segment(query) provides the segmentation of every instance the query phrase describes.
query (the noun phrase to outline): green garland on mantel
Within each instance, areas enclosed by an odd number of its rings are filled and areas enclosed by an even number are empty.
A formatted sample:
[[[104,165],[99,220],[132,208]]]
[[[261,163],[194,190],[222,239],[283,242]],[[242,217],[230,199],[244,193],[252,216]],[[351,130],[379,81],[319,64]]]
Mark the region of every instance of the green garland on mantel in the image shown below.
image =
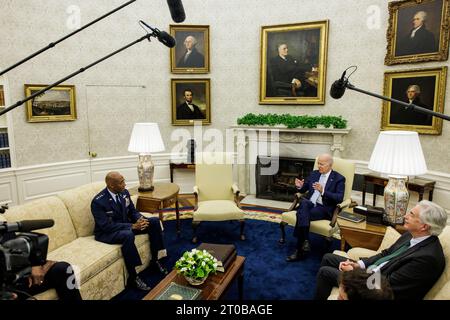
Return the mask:
[[[272,126],[279,125],[284,125],[288,128],[295,128],[299,127],[306,128],[317,128],[318,125],[322,125],[326,128],[333,127],[337,129],[345,129],[347,126],[347,121],[340,116],[310,116],[306,115],[300,116],[295,116],[288,114],[261,114],[257,115],[250,113],[240,118],[237,119],[237,125],[252,125],[250,126],[264,125]]]

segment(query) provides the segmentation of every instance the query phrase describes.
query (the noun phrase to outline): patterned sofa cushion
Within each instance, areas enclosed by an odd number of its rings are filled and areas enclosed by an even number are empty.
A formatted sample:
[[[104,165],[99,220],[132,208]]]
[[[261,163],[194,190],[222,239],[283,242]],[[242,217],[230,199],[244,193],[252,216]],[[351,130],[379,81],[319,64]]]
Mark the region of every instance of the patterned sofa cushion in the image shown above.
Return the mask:
[[[96,182],[68,190],[57,195],[64,203],[70,215],[78,237],[93,236],[95,222],[90,209],[91,202],[95,195],[101,191],[105,186],[105,182]]]
[[[121,247],[120,245],[116,245],[106,244],[95,240],[93,235],[88,237],[81,237],[59,248],[48,255],[48,260],[61,261],[65,261],[73,265],[76,271],[80,272],[79,276],[77,277],[82,285],[102,272],[110,265],[122,258]],[[136,236],[135,241],[136,246],[138,249],[148,244],[148,236],[144,234]],[[141,256],[143,263],[147,260]]]
[[[55,196],[40,198],[21,205],[14,206],[7,210],[3,217],[9,222],[24,220],[45,219],[52,219],[56,222],[53,227],[39,230],[36,232],[47,234],[49,237],[49,246],[48,251],[51,252],[58,248],[67,244],[76,239],[77,237],[74,226],[67,210],[63,202]]]

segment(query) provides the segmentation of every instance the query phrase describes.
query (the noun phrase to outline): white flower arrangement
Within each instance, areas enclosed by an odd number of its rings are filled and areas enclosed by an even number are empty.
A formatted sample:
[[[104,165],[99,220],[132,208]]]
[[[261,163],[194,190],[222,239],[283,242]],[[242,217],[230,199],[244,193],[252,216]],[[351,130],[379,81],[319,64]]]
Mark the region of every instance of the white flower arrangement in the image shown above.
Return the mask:
[[[207,277],[211,273],[216,273],[218,263],[217,259],[212,256],[207,250],[201,250],[193,249],[190,251],[186,251],[182,256],[175,264],[174,268],[181,274],[187,277],[195,279],[202,279]]]

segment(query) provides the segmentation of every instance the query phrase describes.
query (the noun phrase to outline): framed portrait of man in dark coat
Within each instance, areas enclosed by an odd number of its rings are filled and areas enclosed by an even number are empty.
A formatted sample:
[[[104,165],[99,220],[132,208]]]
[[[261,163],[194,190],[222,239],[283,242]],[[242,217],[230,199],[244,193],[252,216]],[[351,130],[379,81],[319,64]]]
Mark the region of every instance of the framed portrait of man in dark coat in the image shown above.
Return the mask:
[[[447,71],[447,67],[410,70],[387,72],[385,73],[384,84],[384,95],[397,100],[436,112],[444,113],[444,107]],[[439,135],[442,131],[442,119],[416,110],[412,107],[408,107],[392,102],[384,101],[383,106],[381,130],[403,130],[416,131],[423,134],[432,134]]]
[[[210,79],[171,79],[172,103],[172,125],[194,125],[194,122],[200,121],[203,124],[211,124],[210,93]]]
[[[210,69],[209,40],[209,26],[203,25],[170,25],[170,34],[175,38],[176,42],[175,47],[170,49],[171,73],[195,74],[208,73]]]
[[[325,85],[328,29],[328,20],[315,22],[272,26],[263,26],[261,32],[261,65],[260,88],[260,104],[325,104]]]
[[[389,14],[390,12],[389,27],[387,33],[387,39],[388,45],[385,60],[386,65],[405,63],[448,60],[449,35],[448,28],[450,20],[449,0],[404,0],[404,1],[389,2]]]

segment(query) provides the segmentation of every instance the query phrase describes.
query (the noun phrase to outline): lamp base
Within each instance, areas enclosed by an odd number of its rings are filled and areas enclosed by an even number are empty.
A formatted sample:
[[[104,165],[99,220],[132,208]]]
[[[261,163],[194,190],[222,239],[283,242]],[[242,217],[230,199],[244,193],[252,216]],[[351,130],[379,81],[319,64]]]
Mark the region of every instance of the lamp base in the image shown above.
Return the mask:
[[[151,155],[147,154],[140,154],[137,169],[138,169],[139,185],[138,191],[141,192],[145,192],[152,191],[154,188],[153,183],[154,169],[154,165],[151,159]]]
[[[154,186],[152,186],[148,188],[139,187],[138,190],[140,192],[149,192],[154,190]]]
[[[409,195],[408,191],[406,187],[406,177],[394,176],[389,176],[389,180],[384,190],[385,210],[385,220],[390,224],[404,224],[404,216],[406,216],[409,199]]]

